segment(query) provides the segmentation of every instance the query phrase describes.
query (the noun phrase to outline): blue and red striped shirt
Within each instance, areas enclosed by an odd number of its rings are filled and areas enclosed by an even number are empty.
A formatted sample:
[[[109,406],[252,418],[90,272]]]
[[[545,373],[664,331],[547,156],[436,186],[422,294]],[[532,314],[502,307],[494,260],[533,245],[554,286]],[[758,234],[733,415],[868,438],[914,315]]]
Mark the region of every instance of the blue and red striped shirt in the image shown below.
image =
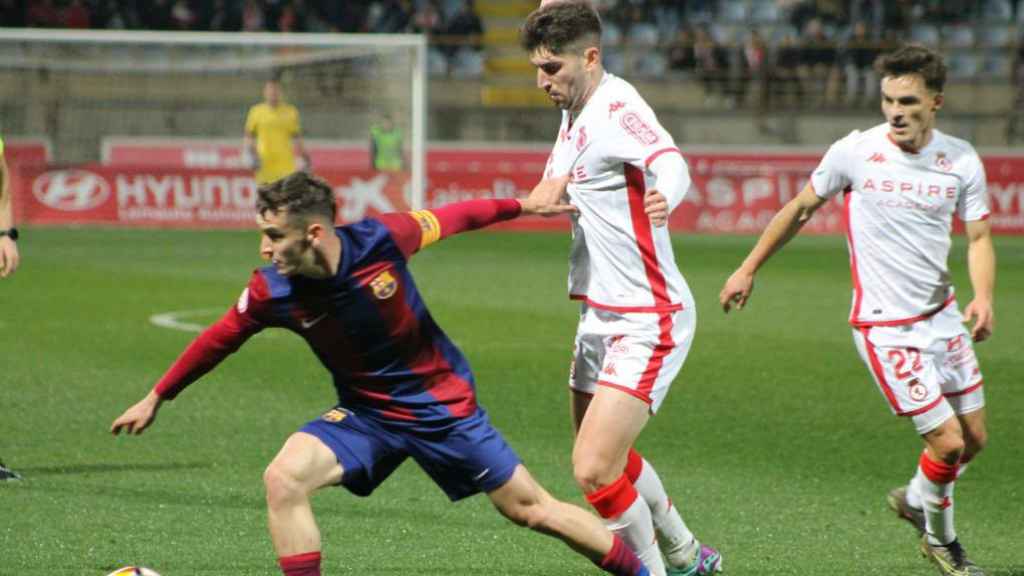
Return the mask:
[[[236,350],[251,336],[267,327],[284,327],[303,337],[332,376],[341,406],[389,425],[422,430],[440,430],[477,410],[474,379],[467,360],[432,318],[407,267],[407,261],[416,251],[443,237],[519,216],[520,206],[516,200],[476,200],[452,204],[436,210],[388,214],[334,229],[343,246],[337,272],[332,278],[318,279],[298,275],[283,277],[271,265],[255,271],[236,305],[193,341],[154,387],[159,396],[169,400]]]

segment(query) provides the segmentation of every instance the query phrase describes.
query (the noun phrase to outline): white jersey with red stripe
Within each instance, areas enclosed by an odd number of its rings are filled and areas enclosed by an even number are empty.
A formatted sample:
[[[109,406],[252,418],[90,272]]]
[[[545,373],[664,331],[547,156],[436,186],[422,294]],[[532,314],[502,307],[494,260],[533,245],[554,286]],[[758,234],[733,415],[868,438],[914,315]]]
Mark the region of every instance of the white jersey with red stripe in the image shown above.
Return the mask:
[[[573,237],[570,255],[569,292],[572,298],[585,300],[590,306],[621,312],[665,312],[679,309],[693,301],[688,286],[677,268],[667,227],[653,227],[644,211],[644,195],[653,181],[649,163],[662,154],[681,154],[671,135],[660,125],[654,113],[631,84],[606,72],[577,118],[564,111],[558,138],[548,160],[545,177],[571,174],[572,180],[568,187],[569,200],[580,210],[573,217]]]
[[[846,210],[847,237],[854,290],[850,321],[854,326],[876,326],[909,324],[934,314],[953,301],[953,289],[947,263],[951,242],[952,217],[954,213],[963,221],[983,220],[989,216],[984,167],[970,143],[933,129],[931,141],[917,153],[906,152],[891,140],[887,123],[862,132],[856,131],[833,144],[811,177],[811,184],[818,197],[831,198],[843,190]]]

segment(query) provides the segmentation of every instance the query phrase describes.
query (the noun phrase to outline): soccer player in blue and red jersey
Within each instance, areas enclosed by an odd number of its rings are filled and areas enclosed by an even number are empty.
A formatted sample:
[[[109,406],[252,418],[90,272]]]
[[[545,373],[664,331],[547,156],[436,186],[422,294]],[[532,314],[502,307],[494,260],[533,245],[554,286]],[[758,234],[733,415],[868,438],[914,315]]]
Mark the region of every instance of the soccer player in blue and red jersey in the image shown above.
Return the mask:
[[[407,260],[421,248],[448,236],[516,217],[522,213],[553,214],[574,210],[569,205],[541,203],[556,187],[565,187],[567,178],[542,181],[526,200],[471,200],[432,210],[389,214],[336,228],[333,190],[321,180],[300,172],[259,188],[257,221],[262,233],[260,251],[273,264],[256,270],[235,306],[193,341],[145,398],[128,409],[112,423],[111,432],[141,433],[152,423],[162,402],[171,399],[237,349],[250,337],[266,327],[287,328],[304,338],[333,377],[340,403],[290,437],[264,473],[270,534],[285,576],[320,575],[321,542],[308,497],[317,489],[340,484],[356,495],[367,496],[410,456],[454,501],[484,491],[500,512],[515,523],[557,537],[612,575],[645,576],[649,573],[633,552],[588,512],[553,498],[534,480],[477,403],[473,376],[466,359],[430,316],[407,267]]]

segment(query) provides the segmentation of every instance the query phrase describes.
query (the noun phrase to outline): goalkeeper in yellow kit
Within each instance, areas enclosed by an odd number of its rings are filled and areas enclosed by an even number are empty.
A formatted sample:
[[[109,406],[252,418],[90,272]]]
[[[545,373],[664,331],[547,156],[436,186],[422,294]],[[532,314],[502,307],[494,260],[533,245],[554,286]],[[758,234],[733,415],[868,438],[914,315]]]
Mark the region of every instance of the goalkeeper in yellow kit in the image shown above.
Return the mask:
[[[308,170],[310,166],[309,158],[302,141],[300,117],[297,109],[283,100],[279,81],[271,80],[265,83],[263,90],[263,102],[252,106],[248,112],[245,126],[244,153],[255,170],[255,180],[260,184],[272,182],[290,174],[299,169]],[[296,154],[302,159],[302,165],[297,165]]]

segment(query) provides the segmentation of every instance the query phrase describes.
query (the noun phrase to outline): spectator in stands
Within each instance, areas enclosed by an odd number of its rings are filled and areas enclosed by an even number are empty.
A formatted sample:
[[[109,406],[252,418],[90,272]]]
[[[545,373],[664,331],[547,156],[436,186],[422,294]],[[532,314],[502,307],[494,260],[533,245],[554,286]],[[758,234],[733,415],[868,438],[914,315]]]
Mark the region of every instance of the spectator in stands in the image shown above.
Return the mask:
[[[245,0],[242,11],[242,30],[248,32],[256,32],[265,31],[266,27],[264,9],[261,0]]]
[[[764,109],[767,105],[767,95],[768,85],[766,60],[768,55],[768,46],[758,29],[752,28],[740,48],[740,75],[736,88],[738,104],[743,105],[746,101],[749,93],[753,90],[755,100],[752,104],[759,111]]]
[[[850,21],[864,23],[867,29],[868,35],[876,39],[882,36],[885,13],[885,4],[887,3],[882,0],[851,0],[850,5],[850,13],[849,17]]]
[[[178,30],[190,30],[195,27],[197,20],[197,16],[187,0],[175,0],[170,9],[170,19],[172,28]]]
[[[795,35],[790,31],[786,31],[783,36],[776,50],[774,62],[769,79],[769,94],[772,105],[786,105],[785,101],[791,100],[798,105],[803,101],[804,93],[803,82],[800,75],[800,69],[803,57],[802,50]]]
[[[1017,41],[1016,52],[1011,71],[1011,82],[1016,92],[1014,104],[1007,122],[1007,137],[1008,143],[1013,144],[1024,138],[1024,29]],[[1020,8],[1024,8],[1023,3]]]
[[[63,11],[63,26],[70,29],[87,29],[91,27],[91,14],[89,8],[85,6],[82,0],[72,0]]]
[[[443,32],[444,26],[441,9],[437,0],[425,0],[414,15],[412,25],[412,33],[422,33],[428,35],[436,35]]]
[[[228,0],[214,0],[209,6],[206,14],[202,15],[202,28],[207,30],[216,31],[237,31],[241,29],[242,25],[240,8],[238,4],[233,2],[229,5]]]
[[[879,85],[879,81],[873,67],[874,62],[881,51],[879,41],[868,34],[868,28],[864,22],[856,22],[853,27],[850,36],[843,47],[841,58],[845,77],[845,101],[847,105],[869,104],[876,105]]]
[[[308,31],[308,12],[304,0],[293,0],[282,5],[277,18],[277,23],[276,30],[283,32],[304,32]]]
[[[821,21],[814,17],[807,22],[801,44],[802,55],[800,70],[800,74],[810,87],[812,93],[820,96],[818,103],[821,107],[835,101],[838,88],[839,75],[837,63],[837,48],[835,43],[826,33]]]
[[[55,27],[60,27],[62,24],[62,18],[60,12],[57,8],[52,0],[36,0],[29,3],[26,13],[26,25],[30,27],[40,27],[44,28]]]
[[[682,27],[678,31],[674,40],[669,44],[668,51],[668,64],[670,70],[682,72],[693,72],[696,68],[696,64],[693,32],[687,27]]]
[[[413,7],[411,0],[388,0],[375,4],[376,15],[369,24],[370,31],[380,33],[403,33],[408,31],[412,22]]]
[[[465,76],[479,76],[483,71],[483,36],[484,30],[482,22],[475,8],[474,0],[463,0],[449,21],[445,23],[443,31],[446,42],[440,46],[448,61],[448,69],[456,75]]]
[[[721,98],[726,96],[726,86],[728,82],[728,56],[725,51],[715,40],[707,29],[703,27],[698,27],[695,32],[694,47],[695,68],[704,88],[706,105],[717,101],[716,95]]]

